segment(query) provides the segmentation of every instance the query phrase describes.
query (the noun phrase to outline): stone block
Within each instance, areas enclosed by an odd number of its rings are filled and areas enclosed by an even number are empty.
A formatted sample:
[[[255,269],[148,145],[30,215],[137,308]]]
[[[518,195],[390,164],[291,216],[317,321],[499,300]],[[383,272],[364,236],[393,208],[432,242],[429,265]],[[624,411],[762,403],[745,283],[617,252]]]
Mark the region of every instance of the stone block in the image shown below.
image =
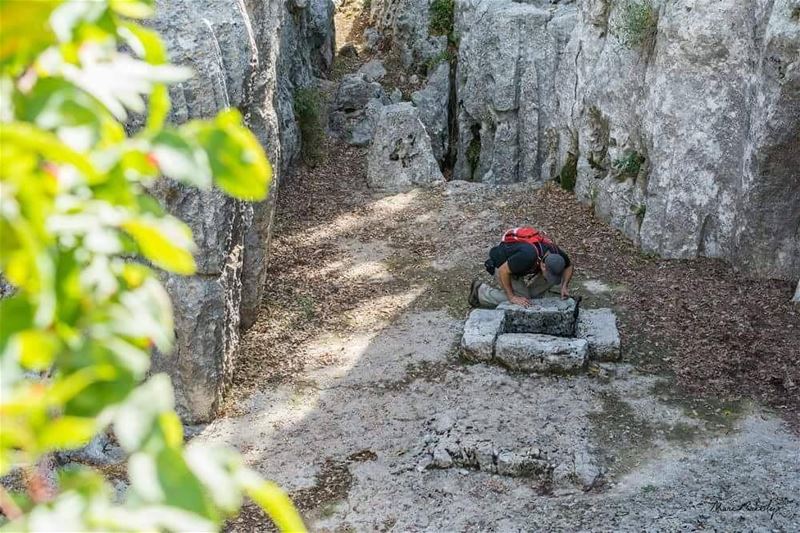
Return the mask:
[[[419,110],[408,101],[383,107],[380,113],[375,130],[372,144],[368,154],[367,183],[371,188],[393,192],[406,191],[417,186],[429,186],[445,182],[432,150],[431,140],[420,118]]]
[[[621,357],[620,338],[616,323],[616,317],[611,309],[602,308],[600,309],[585,309],[580,312],[576,326],[576,336],[581,339],[585,339],[588,343],[589,359],[595,361],[608,362],[619,361]]]
[[[482,309],[475,309],[470,314],[464,326],[464,332],[461,343],[461,355],[468,360],[478,362],[489,362],[493,357],[495,341],[498,335],[504,332],[505,315],[502,311]]]
[[[513,370],[544,373],[550,372],[557,373],[572,373],[582,370],[586,365],[588,358],[588,342],[583,339],[573,339],[537,334],[512,334],[499,335],[496,341],[494,359],[504,365]]]
[[[533,300],[531,307],[524,307],[508,303],[503,303],[496,308],[506,313],[505,333],[528,333],[570,337],[575,335],[575,310],[576,304],[573,299],[563,300],[559,298],[544,298]]]

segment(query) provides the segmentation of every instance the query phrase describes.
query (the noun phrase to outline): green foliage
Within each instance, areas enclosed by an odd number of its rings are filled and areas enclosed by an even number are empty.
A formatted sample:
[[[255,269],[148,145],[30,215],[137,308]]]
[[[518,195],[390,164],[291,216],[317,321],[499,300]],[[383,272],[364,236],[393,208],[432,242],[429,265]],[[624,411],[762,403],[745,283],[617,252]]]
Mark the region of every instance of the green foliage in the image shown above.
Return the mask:
[[[429,13],[430,15],[429,30],[432,35],[445,35],[449,36],[453,33],[454,19],[455,0],[433,0],[430,6]]]
[[[206,531],[218,529],[223,520],[237,512],[246,494],[263,507],[282,530],[301,530],[304,526],[284,492],[251,472],[234,452],[192,444],[185,448],[181,423],[174,411],[173,389],[166,374],[148,376],[151,349],[169,352],[174,338],[171,303],[152,266],[184,275],[195,272],[191,231],[183,222],[166,214],[147,191],[162,176],[203,189],[213,185],[240,199],[264,199],[273,176],[261,146],[232,109],[213,119],[176,126],[165,124],[170,105],[166,84],[187,78],[188,70],[167,64],[164,46],[155,33],[132,21],[152,14],[153,0],[69,1],[0,1],[0,265],[4,277],[17,288],[13,296],[0,301],[0,476],[22,469],[28,482],[27,495],[9,495],[0,487],[0,504],[10,532],[58,525],[72,530],[135,531]],[[125,502],[114,502],[110,485],[98,471],[83,466],[60,472],[57,486],[50,487],[41,471],[52,452],[77,448],[104,431],[112,431],[128,457],[129,490]],[[127,135],[124,125],[130,111],[147,117],[145,126],[137,134]]]
[[[612,164],[615,176],[618,181],[624,181],[629,178],[635,178],[638,176],[642,166],[645,163],[646,159],[643,155],[636,151],[630,152],[622,158],[614,160]]]
[[[322,99],[320,91],[315,87],[299,88],[294,95],[294,110],[296,119],[300,128],[302,145],[301,155],[305,164],[314,165],[320,160],[322,154],[322,146],[324,134],[321,122],[320,112]]]
[[[567,156],[567,159],[559,174],[559,181],[562,188],[568,191],[573,191],[576,184],[577,176],[577,169],[578,157],[574,154],[570,152]]]
[[[620,7],[619,17],[612,33],[617,37],[624,46],[631,49],[644,48],[652,44],[656,34],[658,19],[657,12],[649,0],[626,0]]]
[[[369,12],[371,8],[371,0],[363,0],[362,3],[362,10],[366,12]]]
[[[450,63],[454,60],[455,56],[454,52],[449,48],[432,57],[425,63],[426,73],[431,73],[442,62],[446,62]]]

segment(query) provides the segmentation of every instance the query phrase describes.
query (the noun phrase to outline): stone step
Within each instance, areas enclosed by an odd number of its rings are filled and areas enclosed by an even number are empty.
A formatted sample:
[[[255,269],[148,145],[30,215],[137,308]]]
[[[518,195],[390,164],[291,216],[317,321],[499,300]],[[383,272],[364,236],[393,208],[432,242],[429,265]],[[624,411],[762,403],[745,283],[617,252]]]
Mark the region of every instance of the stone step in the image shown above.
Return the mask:
[[[498,306],[496,310],[505,312],[506,319],[505,328],[505,333],[530,333],[569,337],[575,336],[576,318],[576,302],[572,299],[563,300],[559,298],[534,299],[529,307],[524,307],[508,303],[504,303]]]
[[[497,336],[505,331],[505,312],[496,310],[475,309],[470,314],[465,324],[461,344],[461,354],[465,359],[476,362],[489,362],[494,356],[494,347]]]
[[[494,360],[511,369],[525,372],[550,373],[575,373],[584,369],[588,360],[588,342],[584,339],[567,338],[541,334],[513,333],[498,335],[495,344]]]
[[[582,309],[578,318],[576,326],[576,337],[584,339],[588,342],[589,359],[593,361],[606,362],[615,362],[621,360],[620,338],[616,321],[616,316],[611,309],[605,308],[598,309]]]

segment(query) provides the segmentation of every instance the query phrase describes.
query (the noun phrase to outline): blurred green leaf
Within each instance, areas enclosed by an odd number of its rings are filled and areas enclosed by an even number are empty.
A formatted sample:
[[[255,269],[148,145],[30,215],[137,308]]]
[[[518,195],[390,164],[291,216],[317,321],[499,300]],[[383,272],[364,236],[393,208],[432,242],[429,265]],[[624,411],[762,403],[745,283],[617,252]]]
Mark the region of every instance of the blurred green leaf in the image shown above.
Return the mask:
[[[153,155],[164,175],[187,184],[193,185],[200,188],[208,188],[211,184],[212,177],[208,159],[206,154],[201,148],[188,142],[177,131],[163,130],[152,140],[153,146]]]
[[[217,118],[210,122],[196,121],[188,124],[182,128],[200,144],[207,153],[210,162],[215,184],[228,194],[237,198],[247,200],[260,200],[265,198],[272,180],[272,169],[257,138],[241,124],[241,115],[236,110],[228,110],[219,114]]]
[[[306,532],[303,522],[286,493],[277,485],[271,482],[265,481],[252,470],[242,468],[237,475],[237,479],[248,495],[255,502],[267,513],[281,531],[288,532]]]
[[[12,0],[3,0],[0,4],[0,62],[3,72],[7,72],[12,75],[16,75],[30,63],[34,57],[55,41],[55,36],[48,23],[49,16],[60,2],[56,0],[51,1],[43,0],[32,2],[24,2]]]
[[[117,408],[114,418],[114,431],[122,447],[129,452],[135,452],[143,446],[147,438],[152,433],[156,421],[161,413],[172,410],[174,406],[173,391],[169,377],[164,374],[157,374],[135,390],[122,405]]]
[[[63,450],[74,449],[86,445],[94,435],[96,431],[96,422],[94,418],[79,417],[71,416],[64,416],[51,421],[47,424],[39,436],[39,448],[41,452],[45,452],[55,450]]]
[[[123,16],[136,19],[146,18],[152,16],[154,1],[152,0],[111,0],[110,3],[112,10]]]
[[[25,330],[15,335],[12,340],[11,349],[16,355],[21,365],[25,368],[38,371],[45,370],[51,365],[55,358],[58,348],[58,341],[56,336],[51,333],[35,330]]]
[[[166,270],[184,275],[194,274],[196,267],[192,253],[194,246],[189,228],[183,223],[173,217],[165,217],[158,219],[154,217],[140,217],[126,221],[122,224],[122,228],[135,240],[142,254],[154,264]]]
[[[166,48],[157,33],[138,24],[130,22],[123,22],[119,27],[119,34],[131,48],[135,54],[146,61],[151,64],[158,65],[166,63],[168,58],[167,57]],[[135,3],[127,0],[124,4],[129,5]]]

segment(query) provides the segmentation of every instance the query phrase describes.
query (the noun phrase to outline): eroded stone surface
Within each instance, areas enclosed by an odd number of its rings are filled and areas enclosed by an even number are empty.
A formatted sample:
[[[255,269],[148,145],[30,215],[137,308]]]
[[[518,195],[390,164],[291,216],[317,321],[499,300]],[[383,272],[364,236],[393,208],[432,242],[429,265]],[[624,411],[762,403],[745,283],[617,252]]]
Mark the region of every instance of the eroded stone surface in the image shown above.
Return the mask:
[[[571,373],[579,371],[585,367],[588,357],[588,342],[583,339],[574,339],[537,334],[518,334],[512,333],[498,336],[495,346],[495,360],[513,370],[532,372],[559,372]]]
[[[620,343],[620,338],[616,323],[616,316],[611,309],[603,308],[599,309],[582,309],[578,317],[576,327],[576,337],[587,340],[590,360],[601,361],[617,361],[621,358]]]
[[[382,107],[375,131],[375,135],[368,157],[367,180],[370,187],[387,191],[402,191],[418,186],[428,186],[437,183],[444,183],[444,179],[432,151],[430,139],[420,119],[418,109],[408,102]]]
[[[494,352],[494,346],[497,336],[504,332],[505,320],[505,313],[497,310],[475,309],[470,314],[464,326],[464,332],[461,342],[461,354],[467,360],[479,362],[487,362],[492,359]]]
[[[571,299],[563,300],[559,298],[544,298],[534,300],[529,308],[507,303],[503,303],[496,308],[506,313],[506,333],[535,333],[559,336],[573,336],[575,332],[575,301]]]
[[[338,88],[333,100],[329,117],[329,128],[332,133],[353,145],[364,146],[372,141],[379,112],[383,105],[388,102],[388,98],[379,82],[368,80],[366,73],[361,72],[344,76]]]
[[[420,118],[430,137],[435,158],[442,163],[449,148],[449,134],[448,123],[449,119],[448,108],[448,103],[450,95],[450,65],[443,60],[429,76],[426,85],[422,90],[414,92],[411,96],[411,100],[419,110]]]

